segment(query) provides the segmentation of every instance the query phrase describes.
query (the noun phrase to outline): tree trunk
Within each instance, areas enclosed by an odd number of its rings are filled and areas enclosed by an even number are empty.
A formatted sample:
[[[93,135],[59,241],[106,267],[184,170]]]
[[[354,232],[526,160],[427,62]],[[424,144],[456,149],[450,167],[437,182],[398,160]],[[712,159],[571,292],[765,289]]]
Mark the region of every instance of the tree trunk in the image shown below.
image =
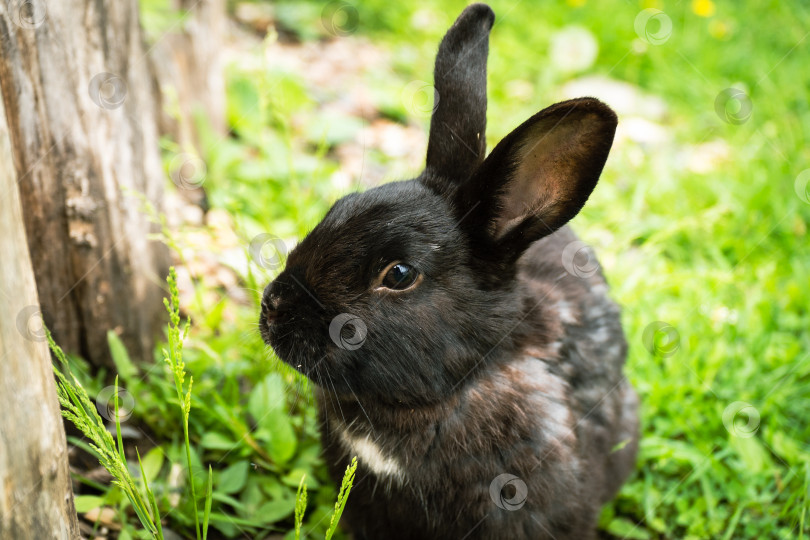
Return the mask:
[[[160,102],[158,123],[159,131],[176,142],[182,153],[170,165],[170,176],[179,189],[180,196],[207,211],[208,201],[203,185],[205,169],[198,155],[204,152],[198,131],[200,119],[204,118],[208,128],[219,137],[225,136],[225,92],[221,52],[226,19],[225,0],[174,0],[171,5],[181,14],[182,23],[176,25],[167,33],[160,36],[150,48],[150,58],[160,90],[159,95]]]
[[[133,358],[151,361],[154,341],[164,321],[160,286],[167,271],[166,247],[147,236],[158,229],[143,211],[143,197],[160,211],[164,179],[157,144],[155,97],[136,0],[61,0],[53,3],[42,0],[10,0],[0,3],[0,79],[29,248],[45,321],[64,350],[81,355],[95,365],[111,365],[105,333],[110,328],[119,333]]]
[[[79,531],[69,475],[66,441],[58,405],[49,351],[43,336],[33,272],[28,252],[15,171],[12,164],[9,137],[0,101],[0,232],[0,356],[0,508],[0,539],[79,539]]]
[[[200,148],[195,125],[195,114],[202,113],[215,133],[225,135],[225,91],[222,64],[220,56],[227,17],[224,0],[174,0],[173,7],[183,13],[183,23],[161,36],[150,49],[150,54],[161,90],[161,97],[165,104],[161,109],[159,125],[161,133],[171,135],[185,150],[190,144]]]

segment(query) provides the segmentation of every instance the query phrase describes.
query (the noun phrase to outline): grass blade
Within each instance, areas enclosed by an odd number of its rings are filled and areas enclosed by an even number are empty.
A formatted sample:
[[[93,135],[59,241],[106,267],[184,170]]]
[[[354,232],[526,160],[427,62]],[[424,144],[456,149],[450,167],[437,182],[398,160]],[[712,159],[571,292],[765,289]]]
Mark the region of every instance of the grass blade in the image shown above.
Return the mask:
[[[153,492],[149,487],[147,476],[143,467],[141,458],[139,452],[136,447],[137,457],[143,483],[144,490],[150,503],[154,522],[156,526],[156,536],[159,540],[163,540],[162,523],[161,525],[160,514],[157,502]]]
[[[295,540],[300,540],[300,532],[307,503],[307,490],[305,482],[306,476],[307,475],[303,474],[296,494],[295,515]]]
[[[347,468],[342,481],[341,486],[335,506],[335,510],[332,516],[329,528],[325,535],[325,540],[330,540],[335,532],[349,496],[353,482],[357,465],[357,459],[355,456]]]
[[[207,491],[206,495],[204,512],[203,525],[202,536],[203,534],[203,540],[207,540],[207,535],[209,523],[213,492],[213,475],[211,466],[209,464],[209,470]]]
[[[116,375],[115,381],[114,404],[116,435],[119,454],[123,464],[126,463],[126,458],[123,445],[120,422],[119,407],[119,402],[118,395],[119,397],[118,375]]]

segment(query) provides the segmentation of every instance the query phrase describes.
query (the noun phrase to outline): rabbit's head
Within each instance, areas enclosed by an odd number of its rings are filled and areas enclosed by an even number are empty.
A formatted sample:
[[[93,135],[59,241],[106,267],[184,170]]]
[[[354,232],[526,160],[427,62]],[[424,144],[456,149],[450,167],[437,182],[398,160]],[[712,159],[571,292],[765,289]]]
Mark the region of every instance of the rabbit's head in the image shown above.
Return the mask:
[[[260,322],[261,335],[284,361],[309,377],[326,391],[397,405],[414,406],[445,400],[464,381],[513,348],[524,308],[516,276],[517,260],[532,243],[558,229],[578,213],[595,186],[611,147],[617,120],[611,109],[595,99],[585,98],[559,103],[537,113],[507,135],[485,159],[486,93],[486,64],[489,32],[495,17],[488,6],[476,3],[463,12],[442,40],[435,63],[434,80],[438,100],[431,121],[425,171],[416,179],[386,184],[362,193],[353,193],[337,201],[321,222],[290,252],[285,268],[264,292]]]

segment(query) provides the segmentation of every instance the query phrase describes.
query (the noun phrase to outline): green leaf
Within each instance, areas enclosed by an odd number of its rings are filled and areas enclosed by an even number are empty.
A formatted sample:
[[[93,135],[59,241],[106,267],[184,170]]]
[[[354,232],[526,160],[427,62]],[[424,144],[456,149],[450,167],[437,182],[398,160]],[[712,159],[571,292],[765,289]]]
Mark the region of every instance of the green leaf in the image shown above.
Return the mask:
[[[317,20],[319,13],[317,4],[305,2],[280,2],[274,6],[275,8],[274,13],[277,20],[283,28],[292,31],[300,37],[302,41],[313,40],[319,38],[322,33],[321,29],[322,25],[313,25],[312,21]]]
[[[218,491],[212,491],[212,499],[218,502],[224,503],[242,512],[245,508],[245,505],[243,504],[237,499],[230,495],[225,494]]]
[[[112,359],[116,367],[117,372],[121,379],[126,382],[138,375],[138,368],[133,364],[123,343],[114,331],[110,330],[107,333],[107,339]]]
[[[231,439],[226,435],[219,432],[210,431],[212,432],[206,432],[202,437],[200,443],[203,448],[219,450],[232,450],[237,443]]]
[[[164,454],[161,447],[155,447],[148,452],[144,457],[142,461],[142,467],[145,475],[146,483],[152,483],[158,475],[164,462]]]
[[[222,321],[224,311],[226,306],[228,305],[226,301],[223,300],[218,303],[209,310],[206,314],[204,318],[204,324],[209,328],[214,329],[219,327]]]
[[[760,473],[772,464],[767,451],[756,437],[743,437],[731,436],[731,445],[736,451],[741,458],[747,470],[754,473]]]
[[[253,132],[260,131],[263,117],[259,90],[251,79],[243,75],[230,77],[227,86],[228,99],[226,103],[226,113],[228,117],[228,123],[239,132]]]
[[[614,536],[625,539],[634,540],[648,540],[650,537],[650,533],[640,526],[639,526],[624,518],[614,518],[609,524],[607,528],[607,532]]]
[[[281,482],[286,485],[291,487],[298,488],[300,481],[303,476],[307,476],[307,488],[318,488],[320,484],[311,474],[311,469],[295,468],[281,478]],[[296,459],[297,463],[301,459]],[[299,456],[300,458],[300,451]]]
[[[278,373],[271,373],[256,385],[251,392],[248,402],[248,410],[256,423],[262,426],[265,416],[275,411],[286,409],[286,395],[283,381],[281,377]]]
[[[240,491],[244,486],[248,476],[249,464],[247,461],[239,461],[226,468],[219,474],[217,484],[217,491],[228,494],[234,493]]]
[[[274,500],[280,498],[284,498],[289,491],[290,490],[279,481],[278,478],[273,475],[259,477],[262,479],[259,483],[261,490],[267,497],[264,497],[270,500]]]
[[[801,458],[801,444],[796,440],[792,438],[786,433],[782,431],[774,431],[770,437],[770,444],[774,451],[784,459],[789,462],[799,461]]]
[[[286,412],[280,411],[276,411],[265,416],[262,429],[270,435],[267,438],[267,449],[268,453],[276,463],[286,463],[294,456],[297,445],[297,438]]]
[[[319,142],[323,140],[330,146],[332,146],[354,139],[359,131],[363,129],[364,125],[363,121],[354,116],[335,112],[318,114],[312,121],[308,127],[306,135],[310,141]]]
[[[296,503],[294,499],[282,499],[274,501],[266,502],[260,506],[255,516],[257,520],[264,524],[269,524],[278,522],[288,517],[294,512]]]
[[[212,513],[210,517],[211,522],[214,528],[221,532],[224,537],[229,538],[234,538],[240,533],[233,521],[229,521],[230,516],[223,514],[218,515]]]
[[[250,477],[244,489],[240,494],[240,499],[242,506],[239,510],[239,515],[246,519],[255,519],[258,514],[258,509],[268,498],[262,492],[260,485],[260,479],[256,477]]]
[[[74,502],[77,513],[84,513],[94,508],[101,507],[104,503],[104,498],[102,497],[91,495],[78,495],[74,497]]]
[[[293,428],[287,411],[285,386],[281,375],[277,373],[271,373],[255,386],[249,397],[248,409],[258,428],[255,437],[266,442],[267,451],[276,463],[285,463],[294,456],[297,445],[297,437]]]

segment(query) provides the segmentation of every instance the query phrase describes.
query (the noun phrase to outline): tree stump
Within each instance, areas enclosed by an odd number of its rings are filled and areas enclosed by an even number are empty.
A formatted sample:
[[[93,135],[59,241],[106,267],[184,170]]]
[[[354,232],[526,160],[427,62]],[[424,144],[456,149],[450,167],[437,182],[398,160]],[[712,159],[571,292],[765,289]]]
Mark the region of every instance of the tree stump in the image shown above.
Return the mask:
[[[32,267],[29,257],[15,171],[12,164],[9,134],[6,128],[2,102],[0,102],[0,232],[0,323],[0,435],[0,539],[80,539],[69,474],[66,440],[56,395],[50,356],[42,326]]]
[[[135,360],[152,361],[154,341],[164,323],[161,285],[167,271],[168,258],[165,246],[148,236],[158,230],[143,211],[144,198],[160,211],[164,178],[159,157],[155,102],[156,86],[150,72],[136,0],[63,0],[47,3],[43,0],[10,0],[0,3],[0,81],[29,250],[45,321],[64,350],[80,355],[96,366],[111,365],[105,331],[115,329]]]

